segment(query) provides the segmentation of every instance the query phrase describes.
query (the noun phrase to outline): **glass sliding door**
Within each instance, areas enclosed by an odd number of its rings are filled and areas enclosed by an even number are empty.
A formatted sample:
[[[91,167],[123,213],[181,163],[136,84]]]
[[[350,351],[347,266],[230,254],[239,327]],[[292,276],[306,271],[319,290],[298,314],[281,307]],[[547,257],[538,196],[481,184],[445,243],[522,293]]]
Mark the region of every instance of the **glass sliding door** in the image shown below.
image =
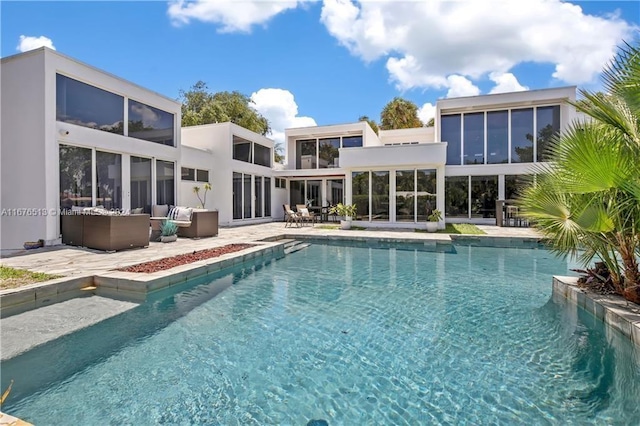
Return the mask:
[[[96,151],[96,205],[101,205],[108,209],[122,209],[122,167],[120,154]]]
[[[498,176],[471,176],[471,218],[496,218],[496,201],[498,194]]]
[[[306,200],[309,200],[312,206],[316,207],[321,206],[322,201],[321,198],[321,194],[322,180],[306,180]]]
[[[156,160],[156,204],[163,205],[161,204],[175,205],[175,165],[173,162]]]
[[[371,208],[372,210],[371,221],[389,221],[390,216],[389,205],[389,177],[390,173],[387,171],[376,171],[371,173]]]
[[[60,169],[59,173],[60,193],[60,207],[64,210],[70,210],[73,206],[88,207],[92,206],[92,149],[63,145],[59,145],[59,157]]]
[[[427,220],[427,218],[437,206],[437,181],[436,179],[437,173],[435,169],[428,169],[424,170],[417,170],[417,189],[416,193],[417,205],[417,221],[421,222]]]
[[[233,208],[233,219],[242,219],[242,199],[243,201],[242,192],[242,173],[233,172],[233,181],[232,185],[233,193],[233,198],[232,202]]]
[[[264,216],[266,217],[270,217],[271,215],[271,206],[272,202],[271,197],[271,180],[269,177],[265,177],[264,180]]]
[[[290,180],[290,206],[295,209],[296,204],[305,204],[305,180]]]
[[[415,221],[415,170],[409,170],[407,171],[396,171],[396,222],[411,222]]]
[[[255,198],[254,213],[256,218],[263,217],[262,208],[263,204],[262,185],[263,184],[261,176],[255,176],[254,181]]]
[[[469,195],[469,176],[456,176],[454,177],[445,177],[445,215],[450,218],[468,218],[469,210],[468,211]]]
[[[344,203],[344,179],[331,179],[327,180],[327,184],[326,205],[335,205],[339,203]]]
[[[149,158],[130,156],[130,176],[131,198],[131,209],[138,209],[142,208],[142,212],[147,213],[151,212],[152,179],[151,166],[152,160]]]
[[[247,219],[252,217],[252,176],[244,173],[243,180],[243,218]]]
[[[513,200],[518,198],[523,188],[533,184],[533,175],[505,175],[505,200]]]
[[[365,172],[352,172],[352,204],[355,204],[357,209],[357,214],[355,220],[363,220],[367,221],[370,219],[369,214],[369,171]]]

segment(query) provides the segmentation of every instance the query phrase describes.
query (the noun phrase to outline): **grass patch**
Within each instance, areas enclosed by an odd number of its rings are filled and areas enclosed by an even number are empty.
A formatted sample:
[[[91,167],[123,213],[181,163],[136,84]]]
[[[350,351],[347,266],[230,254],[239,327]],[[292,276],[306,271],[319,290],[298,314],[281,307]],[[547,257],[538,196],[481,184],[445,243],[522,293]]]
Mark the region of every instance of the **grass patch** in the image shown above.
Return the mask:
[[[317,225],[316,228],[319,229],[331,229],[336,230],[340,228],[340,226],[338,225]]]
[[[447,223],[445,229],[436,231],[437,233],[446,234],[457,234],[478,235],[482,235],[487,233],[481,230],[474,224],[456,223]],[[417,229],[414,231],[422,233],[427,232],[426,230],[422,229]]]
[[[33,272],[26,270],[13,268],[5,266],[0,266],[0,290],[16,288],[25,285],[50,280],[61,276],[37,272]]]

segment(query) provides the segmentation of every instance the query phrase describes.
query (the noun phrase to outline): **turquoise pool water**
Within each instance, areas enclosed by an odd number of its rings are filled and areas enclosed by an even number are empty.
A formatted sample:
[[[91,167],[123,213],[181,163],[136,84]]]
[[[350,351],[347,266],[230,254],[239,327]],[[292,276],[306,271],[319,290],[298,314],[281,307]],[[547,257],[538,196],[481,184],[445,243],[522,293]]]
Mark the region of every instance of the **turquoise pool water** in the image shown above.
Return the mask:
[[[110,424],[281,424],[304,425],[311,420],[325,420],[331,425],[356,424],[640,424],[640,356],[627,339],[608,329],[584,311],[569,309],[551,298],[551,274],[567,274],[567,264],[543,249],[502,249],[456,245],[453,250],[436,252],[313,244],[305,249],[278,259],[261,260],[161,293],[134,310],[48,344],[2,364],[2,389],[10,377],[15,379],[14,390],[2,410],[38,425],[55,424],[105,425]]]

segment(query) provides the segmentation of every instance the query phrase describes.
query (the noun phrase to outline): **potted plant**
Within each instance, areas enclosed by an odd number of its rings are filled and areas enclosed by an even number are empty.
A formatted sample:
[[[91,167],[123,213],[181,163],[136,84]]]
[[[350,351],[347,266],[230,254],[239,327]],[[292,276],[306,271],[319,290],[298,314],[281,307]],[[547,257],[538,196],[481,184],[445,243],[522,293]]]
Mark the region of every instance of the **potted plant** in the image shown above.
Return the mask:
[[[161,232],[160,241],[165,243],[172,242],[177,240],[177,234],[178,226],[173,222],[169,220],[164,220],[161,224],[160,229],[161,227]]]
[[[427,218],[427,222],[426,226],[428,232],[435,232],[437,231],[439,222],[442,220],[442,212],[435,208]]]
[[[201,198],[200,191],[202,189],[198,186],[194,186],[192,190],[193,190],[193,192],[197,197],[200,202],[199,208],[200,208],[204,209],[206,205],[207,192],[211,190],[212,188],[211,184],[206,182],[203,186],[204,192],[202,197]]]
[[[341,229],[351,229],[351,223],[352,217],[357,216],[357,208],[355,204],[349,205],[340,203],[330,208],[330,214],[336,214],[345,218],[341,221]]]

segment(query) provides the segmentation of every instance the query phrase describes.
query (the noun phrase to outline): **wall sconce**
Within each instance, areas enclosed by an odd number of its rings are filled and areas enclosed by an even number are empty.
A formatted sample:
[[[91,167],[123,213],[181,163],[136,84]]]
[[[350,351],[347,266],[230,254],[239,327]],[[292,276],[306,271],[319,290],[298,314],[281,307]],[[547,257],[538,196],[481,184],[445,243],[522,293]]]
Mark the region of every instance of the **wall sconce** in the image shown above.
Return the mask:
[[[64,129],[60,129],[59,132],[60,135],[63,136],[68,136],[70,132],[69,131]]]

